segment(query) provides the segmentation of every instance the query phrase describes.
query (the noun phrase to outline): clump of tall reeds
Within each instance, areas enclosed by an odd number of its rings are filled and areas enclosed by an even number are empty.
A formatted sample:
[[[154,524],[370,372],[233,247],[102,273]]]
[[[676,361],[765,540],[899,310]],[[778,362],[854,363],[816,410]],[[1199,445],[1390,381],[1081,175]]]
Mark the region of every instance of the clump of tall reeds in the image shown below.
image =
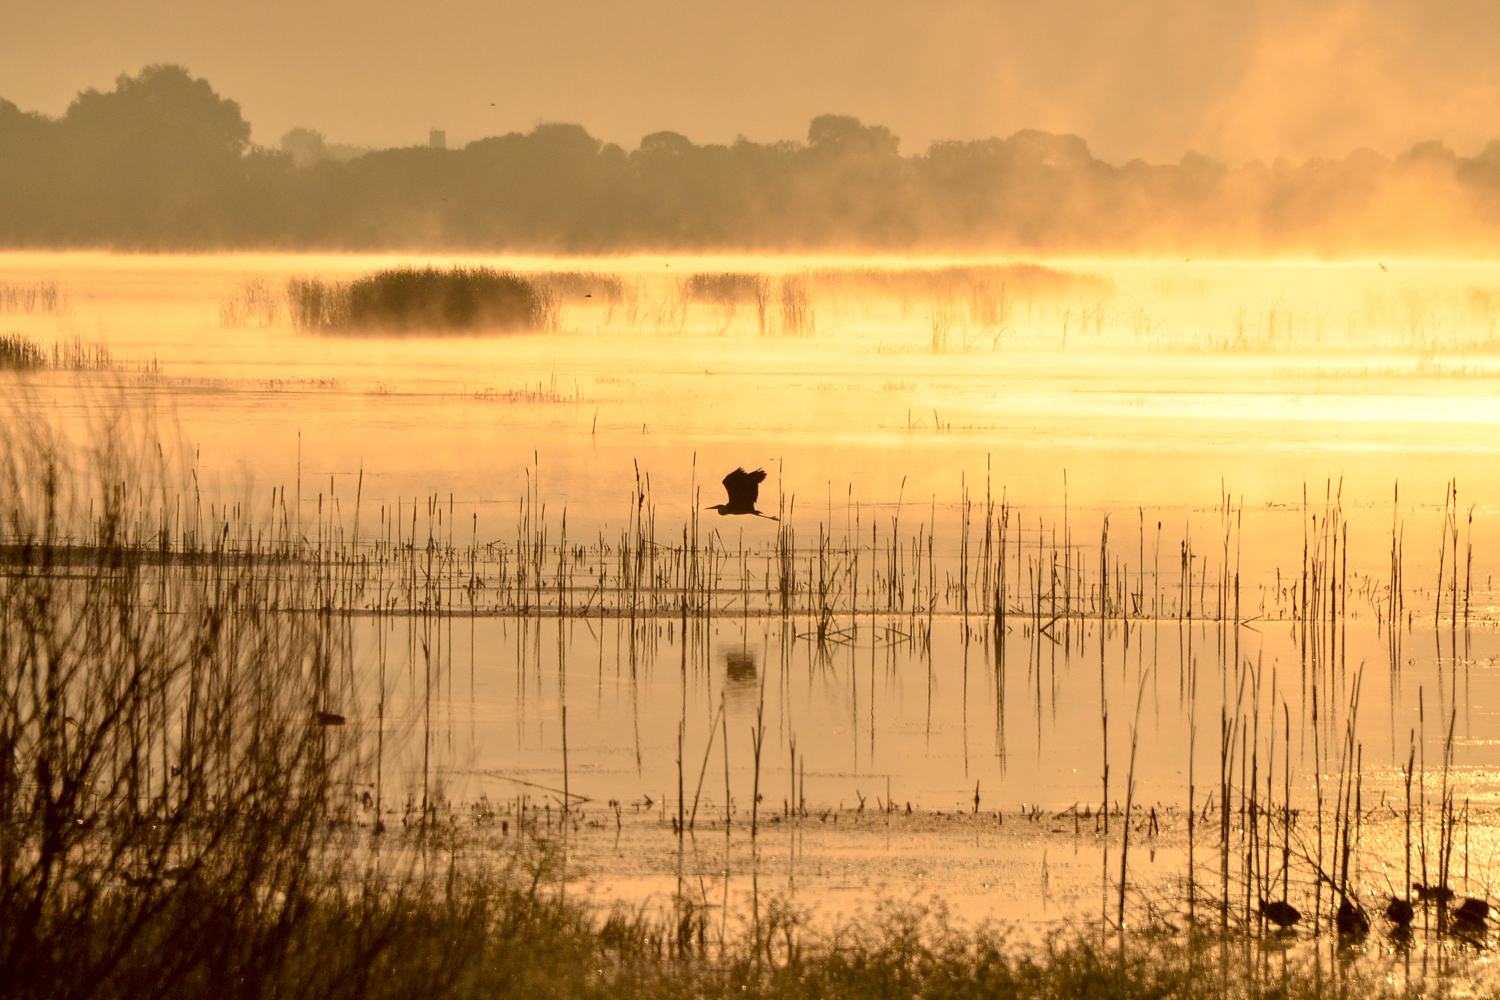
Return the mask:
[[[287,294],[294,324],[298,329],[359,331],[535,330],[545,328],[555,311],[554,300],[547,287],[510,272],[484,267],[454,267],[449,269],[401,267],[382,270],[347,283],[327,282],[313,278],[294,278],[287,283]]]
[[[37,344],[20,333],[10,332],[0,335],[0,370],[14,370],[23,371],[44,368],[47,364],[47,355]]]
[[[115,366],[108,349],[100,344],[87,344],[80,340],[54,342],[48,350],[21,333],[11,332],[0,334],[0,370],[19,371],[56,370],[86,371],[110,369]]]

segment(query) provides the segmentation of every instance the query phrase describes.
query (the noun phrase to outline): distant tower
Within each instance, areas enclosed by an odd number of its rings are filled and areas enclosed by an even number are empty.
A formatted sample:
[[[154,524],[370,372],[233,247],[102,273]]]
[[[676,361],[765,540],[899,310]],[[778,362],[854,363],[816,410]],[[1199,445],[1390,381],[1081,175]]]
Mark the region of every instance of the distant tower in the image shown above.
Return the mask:
[[[446,149],[446,131],[439,129],[431,129],[429,133],[429,147],[435,149]]]

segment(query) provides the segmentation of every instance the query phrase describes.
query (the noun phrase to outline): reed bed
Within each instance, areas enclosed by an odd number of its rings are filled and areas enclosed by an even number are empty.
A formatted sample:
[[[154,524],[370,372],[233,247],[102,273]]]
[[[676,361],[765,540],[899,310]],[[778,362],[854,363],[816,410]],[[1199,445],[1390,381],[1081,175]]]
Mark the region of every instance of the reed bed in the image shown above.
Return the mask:
[[[1234,626],[1249,620],[1293,622],[1308,659],[1334,659],[1343,652],[1343,626],[1354,615],[1411,628],[1422,604],[1424,620],[1456,632],[1474,619],[1473,509],[1460,506],[1454,486],[1442,511],[1438,576],[1432,587],[1406,580],[1404,522],[1396,510],[1389,552],[1391,579],[1349,578],[1348,526],[1338,496],[1305,502],[1303,565],[1252,582],[1241,577],[1241,508],[1227,502],[1218,512],[1223,534],[1214,544],[1140,519],[1134,536],[1123,536],[1104,519],[1094,559],[1066,513],[1056,522],[991,495],[975,500],[966,489],[947,520],[920,507],[830,509],[819,520],[798,512],[795,496],[778,500],[782,519],[754,543],[724,531],[737,523],[694,510],[669,536],[660,533],[657,501],[643,476],[622,506],[621,527],[582,538],[548,513],[545,497],[530,491],[516,499],[509,535],[489,539],[467,529],[453,499],[435,494],[366,508],[362,499],[321,491],[304,505],[274,490],[270,509],[239,502],[207,508],[194,492],[165,497],[160,510],[140,508],[128,524],[130,544],[148,545],[150,558],[195,566],[217,553],[240,562],[277,564],[289,572],[341,580],[333,609],[345,613],[427,610],[530,617],[675,617],[685,610],[692,615],[810,618],[831,631],[835,622],[871,616],[949,617],[983,623],[990,631],[1020,628],[1071,649],[1089,622],[1195,622]],[[89,539],[59,534],[49,557],[68,562],[93,550]],[[267,534],[259,519],[268,513],[282,530]],[[572,399],[556,387],[540,386],[537,394]],[[5,538],[0,552],[13,554],[25,548]]]
[[[123,365],[115,361],[106,347],[101,344],[88,344],[79,339],[55,342],[49,347],[43,347],[23,334],[13,332],[0,334],[0,371],[97,371],[125,369],[147,372],[156,372],[155,363],[143,365]]]
[[[1418,289],[1366,291],[1362,301],[1337,308],[1284,295],[1260,301],[1233,300],[1218,317],[1191,313],[1193,293],[1166,285],[1158,294],[1124,294],[1104,275],[1021,262],[948,266],[812,268],[781,274],[748,271],[698,272],[665,281],[602,271],[546,271],[518,274],[485,268],[393,268],[346,283],[304,276],[290,280],[281,294],[253,277],[218,301],[221,326],[273,326],[284,308],[296,329],[329,331],[560,330],[565,309],[601,309],[604,325],[655,329],[678,336],[698,327],[720,336],[737,329],[770,337],[806,338],[843,331],[853,319],[899,319],[912,325],[913,342],[904,349],[926,348],[936,353],[994,351],[1015,343],[1059,348],[1122,343],[1168,353],[1286,354],[1306,365],[1280,374],[1316,376],[1492,376],[1500,293],[1485,285],[1431,292]],[[1369,363],[1371,350],[1392,351],[1401,359]]]
[[[449,269],[404,267],[381,270],[346,283],[296,277],[288,282],[286,292],[294,325],[301,330],[403,332],[426,332],[490,330],[511,331],[545,329],[556,309],[548,287],[511,272],[484,267],[454,267]]]

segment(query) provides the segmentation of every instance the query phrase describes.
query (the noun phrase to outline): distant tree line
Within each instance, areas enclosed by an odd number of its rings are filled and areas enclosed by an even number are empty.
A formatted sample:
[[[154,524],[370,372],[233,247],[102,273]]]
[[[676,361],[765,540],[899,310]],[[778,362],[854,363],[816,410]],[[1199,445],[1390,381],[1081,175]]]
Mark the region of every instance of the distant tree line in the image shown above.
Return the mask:
[[[1422,143],[1392,160],[1365,149],[1342,159],[1227,166],[1191,152],[1175,165],[1109,164],[1095,158],[1081,138],[1027,130],[1005,139],[935,142],[923,153],[904,156],[889,129],[834,114],[813,119],[805,142],[697,144],[672,131],[647,135],[633,152],[595,139],[580,125],[554,124],[476,141],[458,150],[418,147],[371,150],[332,146],[310,129],[292,130],[279,150],[254,146],[239,107],[179,66],[161,65],[119,77],[113,92],[83,91],[59,119],[24,111],[0,99],[0,246],[25,247],[540,250],[545,251],[716,250],[968,250],[1227,254],[1492,251],[1500,247],[1500,141],[1473,158],[1460,157],[1438,143]]]

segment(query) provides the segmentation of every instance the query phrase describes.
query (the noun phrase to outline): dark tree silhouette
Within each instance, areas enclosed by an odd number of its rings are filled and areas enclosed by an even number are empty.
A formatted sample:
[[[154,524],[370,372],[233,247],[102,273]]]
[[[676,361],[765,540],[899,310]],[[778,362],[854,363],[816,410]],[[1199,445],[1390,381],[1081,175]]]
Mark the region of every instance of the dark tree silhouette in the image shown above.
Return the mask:
[[[60,119],[31,114],[0,100],[0,246],[104,246],[155,248],[414,249],[615,252],[641,250],[898,250],[1213,254],[1493,252],[1500,243],[1500,142],[1467,159],[1437,143],[1422,143],[1393,160],[1364,149],[1338,160],[1228,166],[1189,152],[1178,164],[1109,164],[1096,159],[1082,138],[1025,129],[1007,138],[940,142],[905,156],[890,129],[833,113],[812,119],[805,142],[698,144],[675,132],[651,132],[633,152],[601,141],[577,124],[549,123],[445,150],[428,148],[423,135],[410,147],[372,151],[331,144],[313,129],[292,129],[276,151],[253,147],[239,107],[181,66],[157,65],[118,78],[113,91],[83,91]]]

